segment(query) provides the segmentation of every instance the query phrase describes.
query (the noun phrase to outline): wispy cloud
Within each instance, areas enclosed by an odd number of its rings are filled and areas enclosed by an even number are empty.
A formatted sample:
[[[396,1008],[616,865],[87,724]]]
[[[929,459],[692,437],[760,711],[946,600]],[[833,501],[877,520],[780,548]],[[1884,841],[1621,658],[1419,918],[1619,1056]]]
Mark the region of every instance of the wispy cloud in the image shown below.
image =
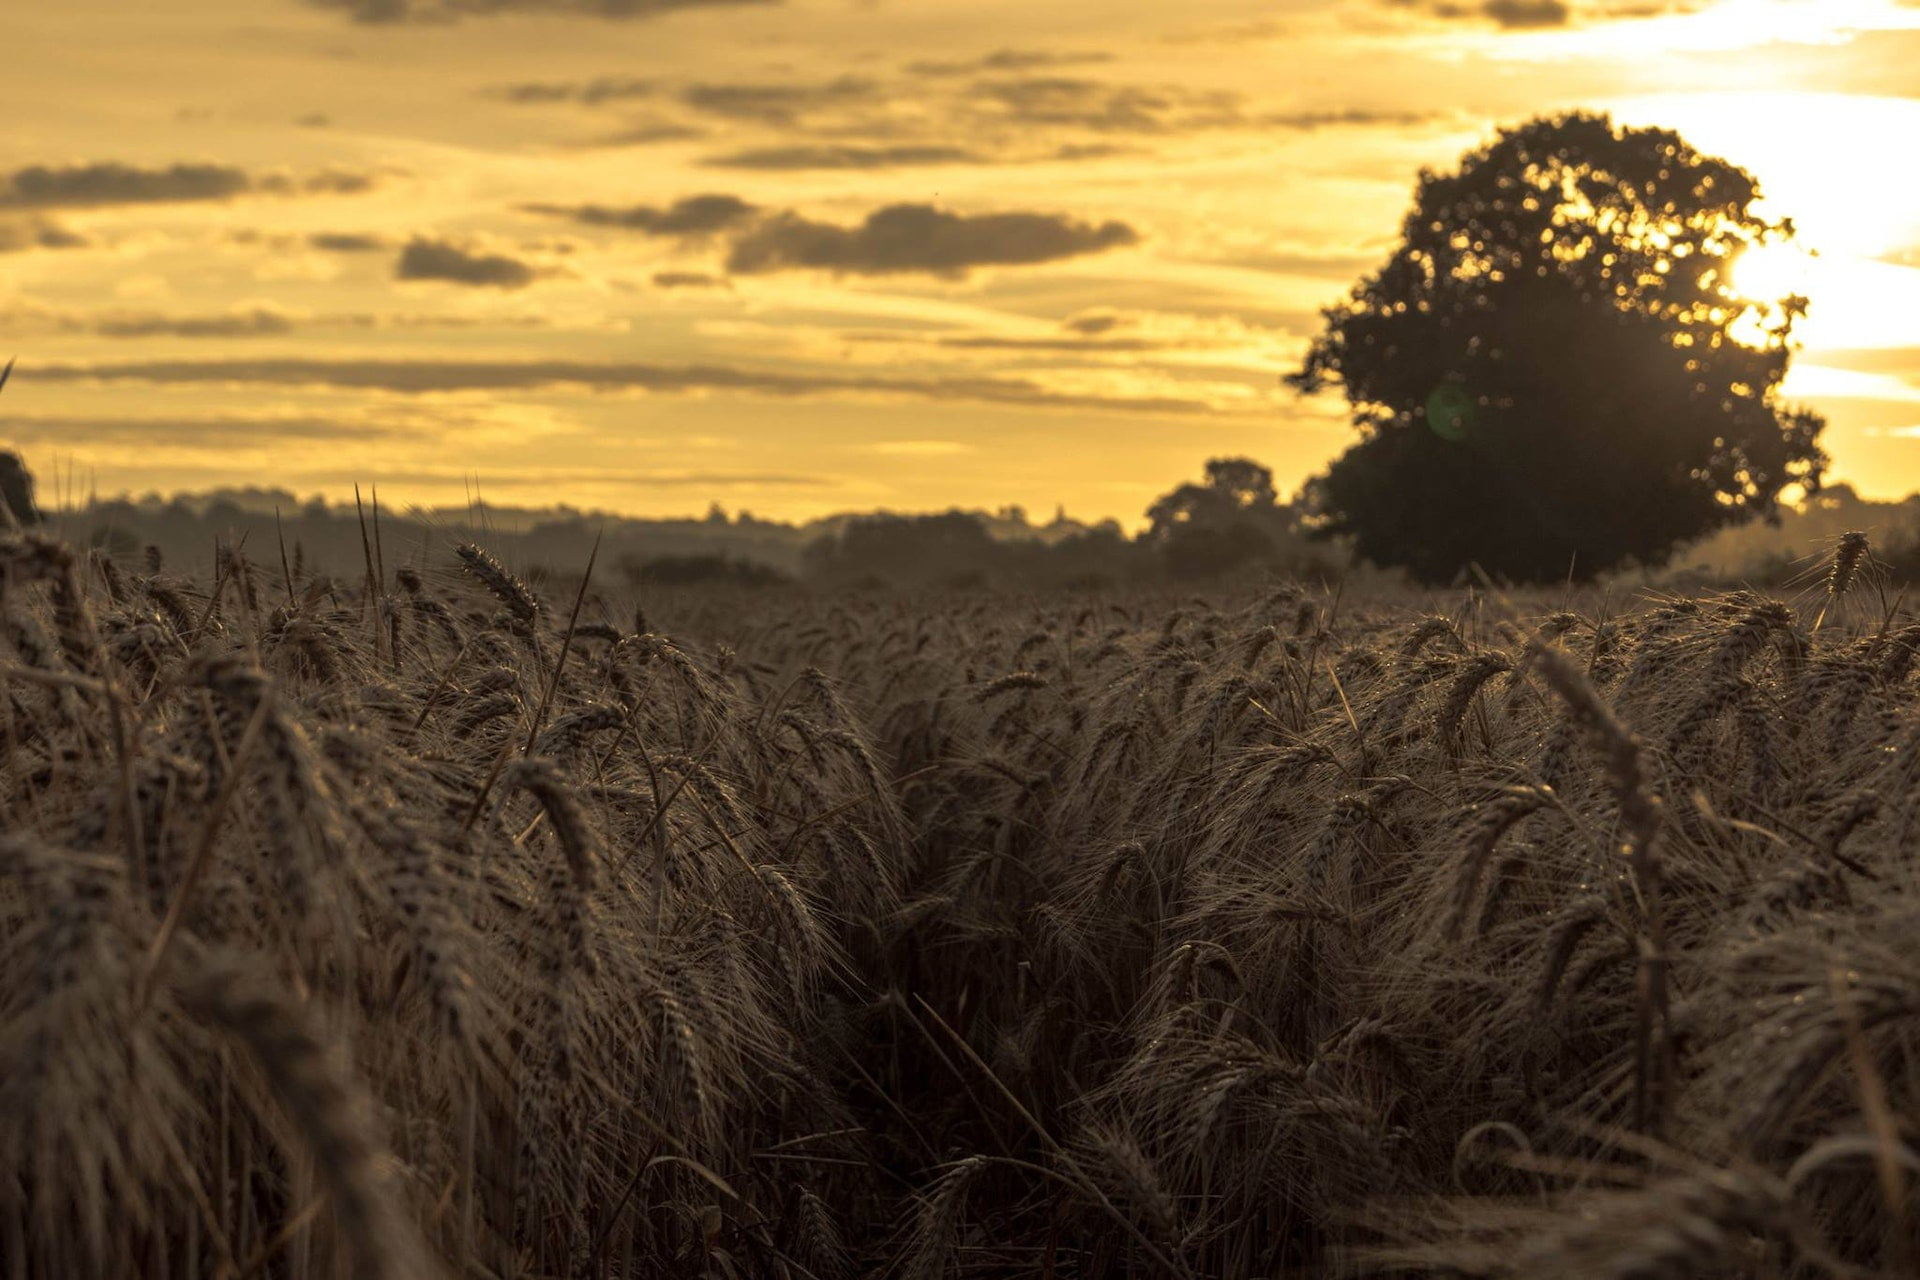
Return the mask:
[[[707,157],[701,163],[714,167],[777,171],[831,169],[864,170],[933,165],[986,163],[989,158],[968,148],[941,144],[857,145],[851,144],[799,144],[753,148]]]
[[[1071,314],[1049,331],[1030,324],[1005,332],[930,332],[914,330],[852,330],[835,334],[837,341],[871,347],[936,348],[944,351],[1036,356],[1067,355],[1087,357],[1095,365],[1112,356],[1201,354],[1210,357],[1228,353],[1292,352],[1300,336],[1285,328],[1256,326],[1239,319],[1166,311],[1123,311],[1101,308]],[[1185,363],[1218,364],[1211,358],[1189,363],[1176,359],[1169,366]]]
[[[1064,389],[1026,378],[780,371],[719,364],[667,365],[631,362],[416,360],[285,359],[103,362],[22,367],[17,376],[48,382],[140,382],[168,385],[234,384],[378,390],[406,394],[563,388],[672,394],[727,392],[776,398],[854,395],[1048,409],[1096,410],[1157,415],[1205,415],[1236,411],[1263,411],[1266,404],[1216,402],[1198,394],[1137,394],[1123,390],[1110,393],[1092,387]]]
[[[1485,24],[1504,32],[1527,33],[1607,24],[1698,13],[1712,6],[1716,0],[1584,0],[1579,4],[1566,0],[1378,0],[1384,7],[1413,13],[1435,22]],[[1790,7],[1813,9],[1829,6],[1795,5]]]
[[[1002,49],[979,57],[956,60],[923,60],[908,64],[906,69],[913,74],[934,77],[1029,71],[1112,61],[1114,55],[1107,51],[1075,50]]]
[[[579,81],[524,82],[495,87],[487,91],[490,95],[514,103],[535,104],[572,102],[593,106],[603,103],[653,97],[658,89],[658,82],[651,78],[611,75]]]
[[[711,288],[726,289],[731,287],[730,282],[724,277],[701,272],[675,271],[662,271],[652,274],[651,281],[655,287],[665,289],[694,288]]]
[[[1224,90],[1202,90],[1170,85],[1150,86],[1065,77],[1021,77],[978,81],[970,89],[973,100],[1004,122],[1026,127],[1061,126],[1104,132],[1161,133],[1245,125],[1248,121],[1244,95]]]
[[[337,233],[311,233],[305,239],[311,248],[329,252],[346,253],[376,252],[388,248],[388,241],[383,237],[368,233]]]
[[[222,414],[158,415],[134,417],[84,414],[51,415],[13,414],[7,417],[8,436],[22,444],[128,444],[155,447],[190,447],[212,442],[258,444],[275,440],[342,441],[379,439],[418,430],[418,423],[386,422],[342,415],[276,414]]]
[[[465,18],[506,14],[548,14],[612,20],[645,19],[680,10],[730,5],[778,3],[778,0],[302,0],[310,6],[343,12],[356,22],[373,25],[404,23],[449,23]]]
[[[0,253],[21,252],[34,249],[68,249],[86,247],[91,241],[54,221],[40,217],[0,217]]]
[[[1032,213],[959,214],[922,204],[897,204],[874,211],[858,226],[845,227],[787,213],[764,220],[735,241],[728,259],[729,271],[750,274],[791,269],[815,269],[841,274],[879,275],[916,272],[956,278],[979,266],[1037,264],[1137,244],[1140,235],[1131,227],[1114,219],[1096,224],[1060,215]]]
[[[241,305],[224,312],[180,313],[115,308],[102,310],[58,307],[24,298],[0,306],[0,335],[82,334],[111,339],[173,338],[206,340],[271,338],[316,331],[404,331],[487,328],[501,331],[557,328],[552,318],[535,314],[490,314],[395,312],[301,312],[269,304]]]
[[[1415,11],[1430,17],[1447,21],[1474,20],[1489,22],[1504,30],[1533,30],[1566,26],[1574,20],[1573,11],[1564,0],[1383,0],[1389,7]]]
[[[253,189],[253,177],[243,169],[219,164],[183,163],[161,168],[145,168],[112,162],[63,166],[36,165],[18,169],[0,181],[0,206],[36,208],[80,208],[121,204],[228,200]]]
[[[712,193],[685,197],[665,207],[649,205],[614,207],[590,204],[573,206],[537,203],[520,206],[524,211],[549,216],[563,217],[583,225],[637,230],[652,235],[698,237],[740,225],[758,213],[758,206],[735,195]]]
[[[542,273],[527,262],[502,254],[469,249],[447,241],[416,237],[403,250],[395,268],[395,278],[403,280],[441,281],[470,286],[515,289],[527,287]]]
[[[61,166],[31,165],[0,177],[0,208],[81,209],[124,205],[226,201],[249,194],[355,194],[369,190],[377,183],[373,174],[348,170],[327,170],[301,177],[280,173],[254,174],[242,168],[214,163],[179,163],[162,167],[146,167],[113,162],[93,162]]]
[[[1245,252],[1213,260],[1222,264],[1282,275],[1339,280],[1354,280],[1367,271],[1377,269],[1387,257],[1387,250],[1371,253],[1355,251],[1276,247]]]
[[[583,225],[635,230],[645,234],[693,239],[720,233],[731,237],[726,269],[740,275],[807,269],[846,275],[930,274],[955,279],[981,266],[1038,264],[1135,244],[1140,239],[1134,228],[1115,220],[1093,223],[1058,214],[1025,212],[965,214],[921,204],[897,204],[873,211],[859,224],[847,226],[815,220],[793,211],[770,212],[736,195],[708,194],[684,198],[666,206],[522,205],[523,211],[562,217]]]
[[[152,314],[105,315],[94,323],[93,331],[101,336],[119,338],[175,337],[198,338],[227,338],[277,336],[290,333],[298,326],[295,318],[283,312],[262,307],[253,307],[231,313],[200,316],[172,316]]]
[[[868,78],[850,75],[819,83],[697,83],[684,88],[679,100],[696,110],[732,119],[771,124],[791,124],[807,113],[877,100],[884,92],[879,82]]]

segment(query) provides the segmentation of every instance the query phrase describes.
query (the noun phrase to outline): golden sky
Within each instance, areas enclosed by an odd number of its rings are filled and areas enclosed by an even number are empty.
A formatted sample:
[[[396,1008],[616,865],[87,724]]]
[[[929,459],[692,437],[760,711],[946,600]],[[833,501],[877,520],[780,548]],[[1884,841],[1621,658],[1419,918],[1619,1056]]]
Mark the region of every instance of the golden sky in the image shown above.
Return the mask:
[[[1135,523],[1150,499],[1221,454],[1258,457],[1289,493],[1350,440],[1338,406],[1281,387],[1328,303],[1389,253],[1420,166],[1449,166],[1500,124],[1575,106],[1662,126],[1750,170],[1814,256],[1775,256],[1747,283],[1791,285],[1813,300],[1788,392],[1827,413],[1834,478],[1881,497],[1920,488],[1920,108],[1920,3],[1867,0],[673,0],[68,0],[9,6],[0,104],[0,349],[21,359],[0,403],[0,429],[54,491],[56,473],[106,494],[264,484],[338,497],[371,480],[391,502],[462,502],[476,480],[490,501],[666,515],[724,505],[789,519],[848,509],[1006,505]]]

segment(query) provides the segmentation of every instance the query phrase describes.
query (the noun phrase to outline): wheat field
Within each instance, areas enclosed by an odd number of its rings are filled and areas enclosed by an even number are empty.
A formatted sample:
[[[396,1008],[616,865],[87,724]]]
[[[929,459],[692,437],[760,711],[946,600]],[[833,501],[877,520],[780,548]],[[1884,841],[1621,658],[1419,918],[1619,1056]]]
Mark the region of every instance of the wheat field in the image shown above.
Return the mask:
[[[199,581],[18,532],[5,539],[3,756],[0,1268],[10,1277],[1307,1277],[1912,1277],[1920,1110],[1920,729],[1913,611],[1874,586],[1864,539],[1842,540],[1825,575],[1784,596],[1362,599],[1299,584],[1216,598],[755,597],[609,603],[585,585],[545,599],[476,545],[389,575],[373,547],[360,580],[338,581],[231,550]]]

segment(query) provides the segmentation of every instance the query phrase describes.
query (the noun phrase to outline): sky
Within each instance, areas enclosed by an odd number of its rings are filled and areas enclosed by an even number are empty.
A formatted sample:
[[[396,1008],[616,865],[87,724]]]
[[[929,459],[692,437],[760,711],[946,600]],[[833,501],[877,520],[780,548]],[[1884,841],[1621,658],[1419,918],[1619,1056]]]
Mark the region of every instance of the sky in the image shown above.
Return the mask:
[[[844,510],[1022,506],[1135,525],[1152,499],[1220,455],[1256,457],[1290,493],[1354,438],[1336,397],[1302,398],[1284,386],[1329,305],[1390,254],[1421,167],[1448,168],[1504,125],[1569,108],[1607,110],[1622,124],[1664,126],[1759,177],[1769,214],[1794,218],[1805,251],[1755,258],[1742,285],[1801,291],[1812,301],[1786,394],[1827,414],[1831,477],[1880,498],[1920,489],[1920,180],[1909,154],[1920,127],[1920,3],[1877,0],[558,0],[65,0],[9,7],[0,110],[0,352],[20,359],[0,402],[0,434],[41,477],[42,497],[269,485],[338,499],[375,482],[388,503],[562,505],[652,516],[726,508],[793,520]]]

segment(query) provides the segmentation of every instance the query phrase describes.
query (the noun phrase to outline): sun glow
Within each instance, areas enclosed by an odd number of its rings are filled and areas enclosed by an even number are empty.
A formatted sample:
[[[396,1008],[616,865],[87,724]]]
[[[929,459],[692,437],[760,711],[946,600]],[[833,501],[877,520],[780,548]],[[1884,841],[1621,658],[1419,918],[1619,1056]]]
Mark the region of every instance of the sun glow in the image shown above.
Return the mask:
[[[1777,90],[1733,93],[1715,91],[1626,98],[1608,104],[1620,123],[1672,127],[1700,151],[1736,162],[1758,177],[1765,197],[1755,212],[1794,221],[1796,237],[1747,251],[1735,266],[1732,283],[1740,295],[1765,303],[1796,294],[1809,299],[1806,317],[1794,325],[1793,338],[1808,349],[1920,345],[1920,271],[1900,263],[1901,254],[1920,241],[1920,172],[1890,161],[1886,140],[1920,128],[1920,100]],[[1733,328],[1733,337],[1748,345],[1763,341],[1767,315],[1750,310]]]
[[[1728,331],[1735,340],[1752,348],[1767,345],[1794,300],[1807,300],[1814,254],[1792,243],[1775,243],[1753,247],[1741,253],[1732,266],[1730,284],[1736,296],[1752,304],[1744,310]]]
[[[1778,243],[1756,247],[1743,253],[1733,266],[1730,283],[1740,297],[1770,304],[1793,295],[1805,296],[1811,266],[1815,255],[1795,245]]]

